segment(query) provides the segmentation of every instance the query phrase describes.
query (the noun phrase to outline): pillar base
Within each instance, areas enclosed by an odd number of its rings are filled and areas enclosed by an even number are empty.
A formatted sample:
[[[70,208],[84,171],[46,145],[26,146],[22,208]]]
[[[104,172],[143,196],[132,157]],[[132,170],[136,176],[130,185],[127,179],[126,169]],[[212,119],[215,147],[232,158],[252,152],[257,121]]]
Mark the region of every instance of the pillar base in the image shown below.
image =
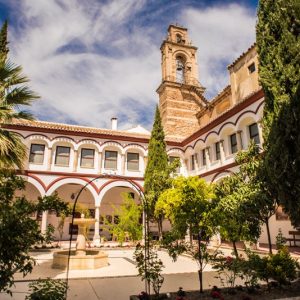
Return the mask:
[[[100,235],[94,235],[93,240],[93,246],[96,247],[100,247],[101,243],[101,240]]]

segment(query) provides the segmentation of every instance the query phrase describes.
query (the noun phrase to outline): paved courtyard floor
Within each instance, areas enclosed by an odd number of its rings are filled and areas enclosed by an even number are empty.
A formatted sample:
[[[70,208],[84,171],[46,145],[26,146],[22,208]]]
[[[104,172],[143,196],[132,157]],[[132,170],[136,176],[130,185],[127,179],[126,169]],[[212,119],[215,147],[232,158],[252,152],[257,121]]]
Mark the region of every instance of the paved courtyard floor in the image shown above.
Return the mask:
[[[94,270],[72,270],[69,274],[69,283],[70,289],[68,295],[68,299],[89,300],[99,299],[104,300],[128,300],[130,295],[140,293],[144,288],[144,284],[137,275],[138,274],[133,257],[134,250],[128,249],[111,249],[105,250],[109,256],[109,265],[105,267]],[[198,264],[190,258],[185,256],[181,256],[174,263],[165,251],[159,251],[159,256],[162,260],[165,267],[163,271],[165,280],[162,288],[162,292],[170,292],[177,291],[180,286],[187,290],[197,290],[199,287],[198,274]],[[31,252],[37,262],[32,273],[23,278],[21,274],[16,274],[15,278],[16,282],[16,286],[13,290],[13,298],[5,294],[0,294],[0,300],[24,300],[28,292],[28,283],[33,280],[40,278],[45,278],[49,277],[54,278],[66,279],[66,272],[58,269],[51,269],[53,251]],[[216,274],[208,264],[205,269],[204,278],[204,288],[209,288],[215,285],[220,285],[219,280],[215,278]],[[231,253],[231,249],[222,248],[226,255]]]
[[[107,300],[112,299],[121,300],[129,299],[129,295],[138,293],[144,290],[144,284],[137,275],[138,274],[133,257],[134,250],[128,249],[105,250],[109,256],[109,265],[105,267],[94,270],[72,270],[69,272],[70,288],[68,299],[98,299]],[[174,263],[165,251],[159,251],[159,256],[162,260],[165,267],[163,271],[165,279],[162,291],[177,291],[179,286],[184,286],[185,290],[198,289],[198,277],[197,273],[198,267],[197,263],[190,258],[185,256],[181,256]],[[15,275],[16,284],[12,298],[8,295],[0,294],[0,299],[3,300],[13,299],[18,300],[24,299],[28,291],[28,283],[33,280],[40,278],[45,278],[49,277],[59,279],[66,279],[66,272],[58,269],[52,269],[52,263],[53,251],[31,252],[31,254],[36,260],[37,264],[34,268],[32,273],[28,274],[25,278],[20,274]],[[205,271],[211,274],[211,266],[207,265]],[[206,281],[207,288],[211,283]]]

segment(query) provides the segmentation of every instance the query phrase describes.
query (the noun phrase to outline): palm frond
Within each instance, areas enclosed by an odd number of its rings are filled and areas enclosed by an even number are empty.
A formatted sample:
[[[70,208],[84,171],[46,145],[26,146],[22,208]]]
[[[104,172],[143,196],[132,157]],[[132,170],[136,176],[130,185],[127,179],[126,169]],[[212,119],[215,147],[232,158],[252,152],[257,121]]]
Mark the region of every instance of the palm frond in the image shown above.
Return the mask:
[[[24,83],[29,82],[29,80],[26,76],[22,74],[22,67],[15,64],[9,61],[4,61],[6,62],[0,62],[0,79],[1,83],[5,85],[7,87]]]
[[[0,167],[1,169],[6,168],[10,168],[14,166],[16,166],[21,169],[23,168],[24,162],[27,156],[27,150],[25,145],[23,144],[21,136],[15,133],[5,130],[1,129],[0,132]]]
[[[11,115],[12,119],[20,119],[33,120],[35,119],[33,115],[30,112],[26,111],[18,111],[20,112],[16,112],[12,114]]]
[[[26,86],[18,86],[20,87],[16,87],[6,94],[5,99],[6,104],[9,105],[30,105],[32,101],[39,98],[40,97]]]

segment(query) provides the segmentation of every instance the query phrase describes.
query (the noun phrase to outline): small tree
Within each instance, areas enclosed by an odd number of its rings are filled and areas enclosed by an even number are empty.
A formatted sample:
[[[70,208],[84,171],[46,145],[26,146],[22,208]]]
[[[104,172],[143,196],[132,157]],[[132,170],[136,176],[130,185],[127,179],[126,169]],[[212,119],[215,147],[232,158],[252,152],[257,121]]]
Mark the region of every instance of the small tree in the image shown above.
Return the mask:
[[[10,293],[10,288],[14,282],[14,274],[20,272],[25,276],[32,271],[35,261],[29,254],[30,248],[36,244],[44,242],[44,237],[41,232],[37,221],[30,216],[37,211],[41,211],[51,209],[61,210],[66,209],[67,204],[51,195],[51,202],[53,206],[51,208],[49,198],[39,198],[37,203],[27,200],[24,196],[13,198],[16,191],[25,189],[25,183],[23,179],[11,171],[1,171],[0,174],[0,279],[0,292],[3,291]]]
[[[237,173],[225,178],[215,186],[215,192],[218,204],[215,210],[215,215],[218,219],[220,224],[220,230],[223,237],[233,243],[234,253],[237,258],[238,258],[236,243],[241,240],[256,242],[260,234],[260,222],[256,215],[248,212],[254,210],[253,206],[255,205],[251,199],[256,192],[251,189],[251,186],[244,182],[241,178],[241,174]]]
[[[214,230],[211,212],[213,205],[213,200],[214,195],[211,185],[207,184],[204,179],[200,179],[197,177],[178,177],[172,181],[172,187],[161,194],[156,205],[155,213],[164,216],[169,219],[172,225],[172,231],[163,239],[163,244],[168,250],[173,259],[176,259],[179,254],[185,252],[192,254],[193,258],[199,263],[199,271],[200,293],[203,293],[203,270],[209,259],[209,255],[207,251],[207,243]],[[197,236],[197,244],[196,248],[192,243],[187,243],[183,240],[188,230],[191,236]]]
[[[272,253],[272,244],[269,225],[269,219],[276,213],[278,199],[276,191],[266,171],[265,160],[265,153],[260,153],[258,145],[252,142],[247,151],[239,152],[236,157],[236,161],[239,166],[238,177],[241,181],[241,186],[247,186],[251,191],[247,201],[248,215],[258,219],[261,223],[266,224],[269,248],[269,252]]]
[[[163,216],[157,212],[155,215],[155,205],[163,191],[170,187],[170,180],[171,174],[175,172],[175,171],[178,166],[178,161],[176,161],[172,164],[168,164],[168,157],[166,152],[166,148],[165,137],[161,121],[160,113],[158,107],[156,107],[155,119],[154,122],[148,149],[148,161],[145,172],[144,181],[144,188],[145,200],[147,203],[147,209],[148,217],[155,221],[158,225],[158,232],[160,240],[162,239],[162,228]]]
[[[127,235],[133,242],[140,240],[142,237],[142,224],[140,224],[140,219],[142,212],[142,208],[136,204],[133,198],[127,193],[123,193],[123,203],[118,207],[113,206],[114,208],[114,215],[119,217],[118,218],[117,224],[110,222],[107,223],[109,227],[109,231],[110,231],[112,235],[116,237],[118,242],[122,245],[125,240]]]

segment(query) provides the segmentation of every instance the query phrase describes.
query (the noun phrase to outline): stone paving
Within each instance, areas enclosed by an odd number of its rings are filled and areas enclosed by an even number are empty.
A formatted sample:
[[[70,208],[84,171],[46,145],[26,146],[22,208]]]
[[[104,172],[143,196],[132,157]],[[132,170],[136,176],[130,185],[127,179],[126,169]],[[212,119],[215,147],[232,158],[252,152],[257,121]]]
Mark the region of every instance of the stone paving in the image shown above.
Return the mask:
[[[138,293],[144,289],[144,284],[137,275],[137,270],[134,263],[133,254],[134,250],[128,249],[110,249],[105,251],[109,254],[109,266],[94,270],[72,270],[69,274],[70,281],[69,282],[70,289],[68,295],[68,299],[77,299],[92,300],[96,299],[109,300],[122,300],[129,299],[129,295]],[[162,288],[162,292],[170,292],[177,291],[179,286],[183,286],[185,290],[197,290],[199,286],[197,271],[198,267],[197,263],[190,258],[185,256],[181,256],[174,263],[165,251],[159,251],[159,256],[162,260],[165,266],[163,272],[165,280]],[[13,298],[5,294],[0,294],[0,300],[24,300],[28,290],[28,283],[32,280],[48,277],[66,279],[66,272],[61,270],[51,268],[53,251],[31,252],[37,261],[37,265],[34,268],[33,272],[24,278],[19,274],[15,275],[16,282],[16,286],[13,292]],[[207,265],[205,269],[204,280],[204,287],[209,288],[215,285],[219,285],[219,281],[215,278],[216,273],[212,271],[211,266]],[[226,249],[222,249],[226,255],[230,254],[231,248]],[[292,298],[293,300],[300,299],[300,297]]]

